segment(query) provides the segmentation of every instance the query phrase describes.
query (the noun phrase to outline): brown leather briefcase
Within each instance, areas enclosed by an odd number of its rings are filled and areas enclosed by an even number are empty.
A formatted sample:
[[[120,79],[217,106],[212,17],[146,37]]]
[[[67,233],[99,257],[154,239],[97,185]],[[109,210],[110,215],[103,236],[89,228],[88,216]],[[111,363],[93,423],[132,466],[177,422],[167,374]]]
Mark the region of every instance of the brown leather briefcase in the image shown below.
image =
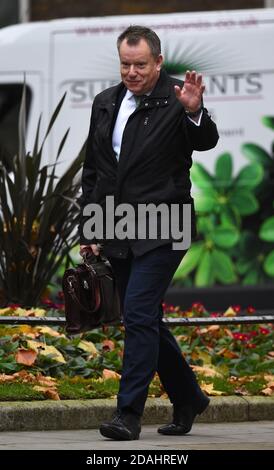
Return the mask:
[[[110,262],[102,255],[96,256],[91,252],[84,252],[84,262],[74,268],[70,268],[65,271],[62,283],[64,295],[66,323],[66,331],[70,334],[76,334],[106,325],[121,323],[121,315],[120,302],[117,284],[114,275]]]

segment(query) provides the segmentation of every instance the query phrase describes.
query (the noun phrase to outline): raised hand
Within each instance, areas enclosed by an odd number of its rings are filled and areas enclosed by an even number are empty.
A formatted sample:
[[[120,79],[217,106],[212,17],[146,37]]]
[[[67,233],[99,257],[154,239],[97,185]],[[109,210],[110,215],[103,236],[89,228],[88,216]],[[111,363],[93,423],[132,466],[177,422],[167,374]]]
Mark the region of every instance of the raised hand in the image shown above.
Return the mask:
[[[178,87],[180,86],[175,85],[175,93],[178,100],[180,101],[187,111],[192,113],[197,111],[200,108],[202,100],[202,95],[205,89],[205,85],[202,82],[202,75],[195,72],[197,71],[187,71],[186,74],[184,83],[183,88]]]

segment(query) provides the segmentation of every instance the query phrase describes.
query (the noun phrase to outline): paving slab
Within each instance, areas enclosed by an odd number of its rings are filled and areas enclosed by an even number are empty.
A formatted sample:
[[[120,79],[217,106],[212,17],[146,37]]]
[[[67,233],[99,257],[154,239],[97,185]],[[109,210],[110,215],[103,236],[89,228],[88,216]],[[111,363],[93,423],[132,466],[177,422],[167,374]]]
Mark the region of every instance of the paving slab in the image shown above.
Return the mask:
[[[141,451],[144,450],[176,450],[180,451],[185,450],[274,450],[274,421],[258,421],[254,426],[254,422],[226,423],[195,423],[190,434],[183,436],[165,436],[158,434],[156,425],[146,425],[142,427],[142,432],[138,441],[113,441],[102,437],[97,429],[86,430],[46,431],[24,432],[12,432],[0,433],[0,450],[87,450],[92,455],[92,451],[121,450]]]

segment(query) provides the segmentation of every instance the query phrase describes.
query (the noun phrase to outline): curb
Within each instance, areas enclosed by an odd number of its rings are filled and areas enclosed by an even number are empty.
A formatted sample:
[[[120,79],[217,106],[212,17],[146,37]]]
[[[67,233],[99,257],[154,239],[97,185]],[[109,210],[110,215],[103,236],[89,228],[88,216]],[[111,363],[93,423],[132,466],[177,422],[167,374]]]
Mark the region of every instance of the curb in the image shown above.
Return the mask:
[[[0,402],[0,431],[21,431],[54,430],[89,429],[97,428],[101,423],[110,419],[116,407],[116,401],[109,399],[96,399],[92,400],[74,400],[30,402]],[[209,406],[202,415],[197,417],[197,422],[209,423],[254,421],[263,420],[274,420],[274,397],[263,397],[259,396],[247,397],[230,396],[226,397],[212,397]],[[158,424],[167,422],[172,419],[172,408],[168,400],[157,398],[149,398],[146,403],[144,415],[142,420],[142,424]]]

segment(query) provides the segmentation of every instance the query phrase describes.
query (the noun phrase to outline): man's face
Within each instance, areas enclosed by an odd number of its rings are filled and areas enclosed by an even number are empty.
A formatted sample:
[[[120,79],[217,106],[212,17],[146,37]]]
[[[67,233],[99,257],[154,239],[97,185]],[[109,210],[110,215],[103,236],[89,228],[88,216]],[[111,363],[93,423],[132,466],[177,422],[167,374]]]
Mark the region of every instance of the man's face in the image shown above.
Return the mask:
[[[149,46],[145,40],[141,39],[138,44],[132,45],[127,45],[127,39],[124,39],[121,44],[119,49],[121,77],[123,82],[127,89],[128,89],[137,95],[141,95],[153,89],[158,79],[163,59],[161,54],[156,60],[152,54]]]

